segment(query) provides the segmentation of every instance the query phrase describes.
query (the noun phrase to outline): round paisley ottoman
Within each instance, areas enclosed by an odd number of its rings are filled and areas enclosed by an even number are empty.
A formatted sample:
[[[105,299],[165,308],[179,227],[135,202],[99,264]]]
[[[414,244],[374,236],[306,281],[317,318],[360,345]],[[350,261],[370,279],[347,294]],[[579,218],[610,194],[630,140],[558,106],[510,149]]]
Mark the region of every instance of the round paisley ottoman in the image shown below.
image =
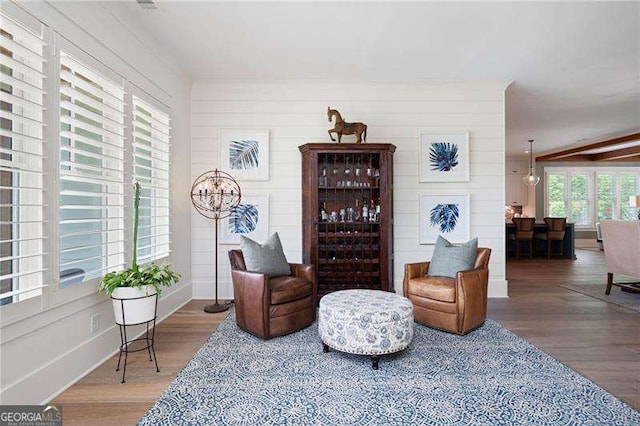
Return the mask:
[[[319,309],[319,334],[322,341],[324,352],[328,352],[330,348],[347,353],[372,356],[372,367],[377,371],[380,356],[400,351],[408,347],[413,337],[413,307],[410,300],[394,293],[382,291],[353,289],[333,292],[321,298]]]

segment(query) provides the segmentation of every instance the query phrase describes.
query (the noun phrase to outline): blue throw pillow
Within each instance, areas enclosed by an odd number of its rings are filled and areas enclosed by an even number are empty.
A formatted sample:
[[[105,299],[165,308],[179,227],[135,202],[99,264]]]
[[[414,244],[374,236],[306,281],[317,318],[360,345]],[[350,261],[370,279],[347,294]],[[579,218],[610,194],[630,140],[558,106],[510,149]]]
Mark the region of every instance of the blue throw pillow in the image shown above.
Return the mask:
[[[287,276],[291,274],[290,267],[284,254],[283,249],[278,234],[274,232],[267,240],[264,244],[260,244],[244,236],[241,236],[241,247],[246,266],[248,271],[265,274],[270,277],[279,276]]]
[[[429,276],[440,276],[454,278],[456,277],[457,272],[473,269],[477,255],[478,239],[475,238],[463,244],[458,245],[454,245],[440,235],[435,246],[433,254],[427,274]]]

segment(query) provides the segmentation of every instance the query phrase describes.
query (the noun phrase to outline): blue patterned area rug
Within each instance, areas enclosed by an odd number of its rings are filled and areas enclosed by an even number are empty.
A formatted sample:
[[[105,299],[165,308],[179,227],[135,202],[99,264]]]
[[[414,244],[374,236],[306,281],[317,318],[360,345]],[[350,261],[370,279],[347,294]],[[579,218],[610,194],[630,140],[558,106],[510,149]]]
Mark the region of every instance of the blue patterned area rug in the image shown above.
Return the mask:
[[[266,341],[255,338],[236,327],[233,311],[213,334],[139,423],[141,425],[449,425],[640,425],[640,413],[591,382],[489,319],[483,327],[463,337],[436,331],[416,324],[414,338],[409,348],[401,353],[383,357],[378,371],[372,370],[369,358],[335,352],[323,353],[315,324],[300,332]]]

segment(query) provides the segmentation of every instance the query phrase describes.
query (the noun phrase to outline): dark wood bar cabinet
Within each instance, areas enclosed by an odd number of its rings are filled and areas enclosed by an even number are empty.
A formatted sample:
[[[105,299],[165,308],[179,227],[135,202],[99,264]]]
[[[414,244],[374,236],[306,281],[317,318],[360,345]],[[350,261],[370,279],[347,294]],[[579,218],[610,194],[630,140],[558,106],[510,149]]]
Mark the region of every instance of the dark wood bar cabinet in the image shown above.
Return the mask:
[[[396,146],[386,143],[346,144],[325,143],[310,143],[299,146],[302,157],[302,178],[303,262],[314,264],[317,272],[318,298],[333,291],[348,289],[369,289],[393,291],[393,156]]]

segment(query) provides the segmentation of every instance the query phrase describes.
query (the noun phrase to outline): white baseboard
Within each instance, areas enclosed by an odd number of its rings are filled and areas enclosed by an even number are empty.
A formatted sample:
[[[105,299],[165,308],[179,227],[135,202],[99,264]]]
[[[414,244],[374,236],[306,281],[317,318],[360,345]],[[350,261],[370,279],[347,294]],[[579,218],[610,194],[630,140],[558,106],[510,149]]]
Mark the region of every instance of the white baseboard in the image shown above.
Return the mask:
[[[589,239],[575,239],[575,247],[578,248],[597,248],[598,244],[596,240],[592,238],[587,238]]]
[[[92,338],[63,354],[25,377],[19,382],[14,384],[15,390],[19,394],[41,388],[46,385],[41,378],[47,377],[47,383],[66,383],[61,386],[57,386],[55,390],[42,400],[41,404],[45,405],[117,353],[120,342],[118,330],[115,323]],[[191,300],[192,287],[190,283],[171,293],[165,293],[159,303],[159,310],[162,311],[164,307],[175,305],[166,313],[159,315],[156,326]],[[91,359],[95,359],[97,354],[103,354],[102,356],[98,355],[98,360],[85,367],[70,380],[65,377],[70,371],[78,368],[69,368],[69,366],[81,366]],[[144,331],[137,334],[135,338],[141,336]]]
[[[192,297],[194,300],[213,299],[215,298],[215,284],[211,281],[206,281],[194,280],[192,283]],[[231,282],[220,280],[218,287],[218,298],[222,300],[228,300],[233,299],[233,286]]]
[[[508,280],[489,280],[488,289],[488,298],[508,298]]]

